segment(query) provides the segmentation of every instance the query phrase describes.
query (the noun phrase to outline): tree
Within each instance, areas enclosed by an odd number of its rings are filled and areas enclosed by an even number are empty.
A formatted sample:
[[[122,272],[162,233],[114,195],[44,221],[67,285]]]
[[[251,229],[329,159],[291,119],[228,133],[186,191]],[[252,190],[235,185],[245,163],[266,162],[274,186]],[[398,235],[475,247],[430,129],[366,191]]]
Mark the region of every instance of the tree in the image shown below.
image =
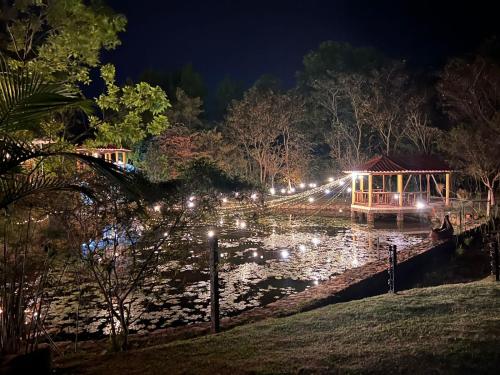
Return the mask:
[[[281,92],[281,83],[279,79],[273,75],[269,74],[263,74],[257,79],[253,85],[254,88],[259,91],[264,92],[271,91],[277,93]]]
[[[101,51],[115,49],[120,43],[117,33],[124,32],[126,24],[126,18],[122,15],[114,14],[111,9],[98,2],[85,2],[81,0],[67,0],[63,1],[55,0],[44,1],[32,0],[22,1],[18,0],[13,2],[4,2],[0,14],[4,26],[0,31],[2,35],[0,48],[3,54],[10,57],[12,63],[19,65],[25,64],[30,71],[36,71],[44,75],[46,80],[74,84],[82,83],[87,84],[91,83],[90,70],[99,66]]]
[[[405,120],[406,104],[408,100],[408,77],[400,64],[390,64],[378,70],[372,71],[367,80],[367,85],[365,86],[368,91],[364,97],[365,114],[366,118],[365,121],[371,125],[378,134],[381,151],[387,155],[391,154],[398,149],[405,133]]]
[[[421,154],[431,154],[435,148],[441,136],[441,130],[431,126],[429,116],[428,101],[426,96],[417,94],[411,97],[408,102],[406,114],[405,136]]]
[[[313,90],[311,98],[316,111],[314,122],[319,124],[319,129],[324,129],[324,123],[328,124],[328,128],[323,133],[324,139],[330,147],[332,157],[336,160],[339,167],[343,169],[352,167],[366,159],[370,152],[370,139],[372,135],[371,128],[366,120],[366,97],[367,87],[365,78],[357,74],[336,74],[330,73],[327,78],[315,80],[311,85]]]
[[[230,135],[242,150],[248,159],[256,163],[257,179],[263,186],[268,182],[273,185],[277,175],[288,176],[292,174],[283,171],[290,171],[290,155],[300,141],[296,126],[303,119],[304,105],[300,98],[291,94],[277,94],[270,91],[262,93],[253,87],[246,93],[241,101],[233,102],[229,110],[226,122]]]
[[[148,69],[143,72],[140,77],[140,81],[148,82],[149,84],[159,86],[166,92],[169,99],[175,104],[177,89],[180,88],[189,98],[199,98],[204,101],[206,94],[206,88],[200,73],[195,70],[192,64],[186,64],[179,69],[168,72],[152,69]]]
[[[437,88],[441,96],[441,102],[444,112],[458,125],[447,134],[445,149],[457,166],[464,168],[467,173],[480,179],[488,191],[488,200],[492,206],[495,202],[494,194],[500,176],[500,67],[496,63],[478,55],[471,62],[461,59],[453,59],[447,64],[442,73]]]
[[[227,112],[228,108],[230,104],[233,100],[240,100],[242,97],[244,92],[243,85],[241,82],[234,80],[229,76],[225,76],[224,78],[218,85],[215,92],[214,107],[214,118],[218,120],[222,119]]]
[[[317,49],[308,53],[303,59],[304,69],[298,74],[299,85],[306,86],[315,80],[321,79],[326,77],[330,74],[344,73],[348,74],[350,73],[365,74],[375,69],[381,68],[387,59],[376,49],[364,47],[354,47],[347,43],[332,41],[326,41],[321,43]]]
[[[173,105],[167,112],[168,119],[173,126],[179,126],[191,129],[198,129],[202,127],[204,123],[200,120],[200,116],[203,112],[202,106],[203,104],[201,98],[198,97],[194,98],[189,97],[184,91],[183,89],[178,87],[176,93],[176,97]]]
[[[169,126],[166,110],[171,106],[163,90],[159,86],[153,87],[144,82],[133,85],[128,85],[122,88],[118,87],[115,82],[115,67],[108,64],[101,68],[101,75],[106,85],[106,93],[100,95],[96,102],[102,113],[102,117],[90,116],[90,125],[96,130],[96,140],[90,143],[106,146],[110,144],[131,147],[135,145],[147,136],[158,135]]]
[[[56,112],[66,108],[80,108],[88,110],[88,101],[83,101],[74,93],[69,92],[65,85],[56,83],[47,83],[39,73],[28,71],[26,67],[11,69],[5,60],[0,59],[0,198],[2,242],[0,296],[0,352],[18,352],[25,343],[25,352],[34,349],[32,344],[37,338],[41,329],[41,314],[44,302],[44,292],[51,261],[52,252],[49,246],[44,243],[38,224],[47,221],[50,210],[42,210],[40,206],[47,201],[49,196],[61,192],[72,191],[92,196],[92,192],[85,183],[74,174],[62,175],[50,173],[42,165],[49,159],[61,157],[80,160],[111,180],[120,183],[123,188],[133,190],[133,176],[127,176],[118,168],[100,159],[72,153],[57,145],[48,145],[40,148],[15,137],[25,131],[37,128],[42,121]]]

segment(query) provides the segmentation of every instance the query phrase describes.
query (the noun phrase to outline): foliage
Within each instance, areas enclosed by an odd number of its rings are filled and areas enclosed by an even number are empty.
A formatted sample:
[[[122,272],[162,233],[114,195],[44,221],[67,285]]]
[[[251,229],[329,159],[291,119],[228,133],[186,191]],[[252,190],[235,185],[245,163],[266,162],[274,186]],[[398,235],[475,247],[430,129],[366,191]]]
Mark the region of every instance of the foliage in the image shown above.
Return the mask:
[[[90,117],[91,126],[96,130],[96,140],[91,144],[103,145],[132,146],[150,135],[157,135],[167,128],[169,124],[165,112],[171,105],[162,89],[157,86],[153,87],[144,82],[133,85],[127,85],[122,88],[118,87],[115,82],[115,67],[108,64],[101,68],[101,75],[106,85],[106,93],[99,96],[96,102],[102,113],[102,118],[95,116]]]
[[[117,34],[125,30],[126,20],[124,16],[115,14],[100,2],[85,2],[81,0],[51,0],[47,1],[31,0],[16,0],[11,7],[5,1],[0,15],[5,23],[5,40],[1,47],[2,52],[10,57],[13,64],[21,64],[26,63],[29,71],[35,71],[44,75],[48,80],[73,84],[80,83],[87,84],[91,83],[90,70],[98,66],[101,50],[110,50],[116,48],[120,43]]]

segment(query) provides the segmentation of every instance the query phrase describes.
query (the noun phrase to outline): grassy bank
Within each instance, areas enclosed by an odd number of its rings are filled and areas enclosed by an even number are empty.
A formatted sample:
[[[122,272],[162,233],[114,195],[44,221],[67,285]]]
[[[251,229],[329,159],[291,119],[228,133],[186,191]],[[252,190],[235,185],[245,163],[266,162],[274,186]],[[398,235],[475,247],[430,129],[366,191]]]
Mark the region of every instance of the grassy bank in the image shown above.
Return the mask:
[[[487,281],[470,283],[409,290],[397,295],[386,295],[334,305],[285,318],[268,320],[234,329],[217,335],[176,342],[160,346],[131,351],[124,354],[68,358],[61,364],[66,369],[57,372],[89,374],[94,373],[119,374],[185,374],[294,373],[368,372],[373,373],[497,373],[500,363],[500,284]]]

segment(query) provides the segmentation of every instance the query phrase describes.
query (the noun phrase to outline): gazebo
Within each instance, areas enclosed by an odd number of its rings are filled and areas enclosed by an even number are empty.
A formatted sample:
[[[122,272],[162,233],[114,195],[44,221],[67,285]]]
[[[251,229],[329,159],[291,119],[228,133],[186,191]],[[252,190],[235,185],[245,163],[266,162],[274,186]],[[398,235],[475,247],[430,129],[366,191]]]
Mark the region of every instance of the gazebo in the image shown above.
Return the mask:
[[[358,212],[366,214],[367,221],[373,223],[375,214],[396,214],[397,222],[402,222],[405,214],[413,214],[428,213],[435,205],[450,206],[451,167],[439,157],[427,155],[396,157],[383,155],[375,157],[364,163],[344,172],[352,175],[351,198],[351,214],[354,218]],[[437,200],[431,198],[431,191],[435,191],[438,195]],[[444,174],[444,184],[437,181],[443,179]],[[431,189],[433,184],[436,189]]]
[[[132,150],[124,148],[112,146],[107,147],[97,148],[92,148],[80,147],[76,149],[77,152],[82,154],[89,155],[107,160],[107,161],[122,165],[126,165],[128,157]]]

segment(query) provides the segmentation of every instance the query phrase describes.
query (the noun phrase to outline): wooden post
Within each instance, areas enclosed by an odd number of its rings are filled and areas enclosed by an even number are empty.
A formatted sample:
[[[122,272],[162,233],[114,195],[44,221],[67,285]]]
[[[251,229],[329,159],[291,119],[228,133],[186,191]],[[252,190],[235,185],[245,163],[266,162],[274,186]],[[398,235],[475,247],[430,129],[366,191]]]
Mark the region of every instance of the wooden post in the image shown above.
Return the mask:
[[[352,197],[352,204],[355,204],[355,199],[356,183],[356,177],[353,173],[352,178],[352,185],[351,189]]]
[[[399,202],[399,206],[402,207],[403,205],[403,176],[402,174],[398,174],[397,177],[397,186]]]
[[[218,238],[212,235],[209,239],[209,251],[210,285],[210,292],[211,314],[211,332],[216,333],[220,331],[220,319],[219,296],[218,266],[219,259],[218,252]]]
[[[396,245],[389,245],[389,259],[388,276],[389,293],[396,293],[397,289],[396,286],[396,282],[397,260],[397,249]]]
[[[127,156],[126,152],[123,152],[122,155],[123,160],[123,164],[126,165],[127,163]]]
[[[450,173],[446,173],[445,178],[446,178],[445,185],[445,206],[449,206],[450,202],[449,203],[450,191],[450,182],[451,184],[450,177]]]
[[[426,183],[427,197],[427,201],[429,204],[430,200],[430,175],[428,174],[426,174]]]
[[[370,173],[368,176],[368,206],[371,207],[372,205],[372,193],[373,189],[372,187],[373,177]]]

